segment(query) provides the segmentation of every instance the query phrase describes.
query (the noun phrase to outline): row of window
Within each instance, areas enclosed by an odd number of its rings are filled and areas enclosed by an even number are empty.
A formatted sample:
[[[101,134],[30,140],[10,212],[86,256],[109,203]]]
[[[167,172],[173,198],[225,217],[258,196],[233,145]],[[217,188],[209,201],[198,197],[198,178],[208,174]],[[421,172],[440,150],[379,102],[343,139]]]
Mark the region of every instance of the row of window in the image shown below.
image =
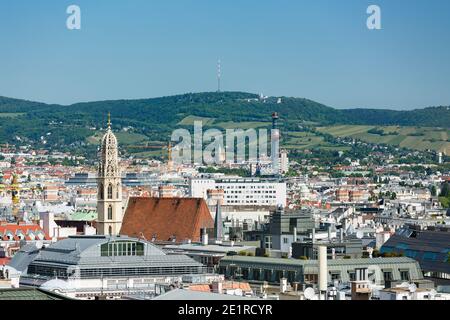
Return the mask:
[[[269,204],[273,203],[273,200],[245,200],[247,201],[241,200],[227,200],[227,203],[242,204],[244,203],[249,204],[264,203]]]
[[[177,266],[170,266],[166,267],[146,267],[124,268],[107,268],[99,269],[101,268],[91,269],[80,269],[80,278],[97,278],[113,276],[119,276],[126,277],[133,276],[156,275],[168,275],[166,276],[175,275],[200,274],[208,273],[207,267],[183,266],[175,267]]]
[[[267,191],[255,191],[250,193],[253,194],[257,194],[268,193],[273,194],[271,193],[276,193],[276,191],[274,190],[267,190],[269,191],[265,190]],[[241,191],[235,191],[231,190],[230,192],[225,191],[225,194],[231,193],[231,194],[233,193],[238,194],[247,193],[244,191],[245,192]]]
[[[107,243],[101,245],[101,256],[144,256],[144,244],[139,242],[119,241]]]
[[[250,185],[230,185],[226,185],[228,186],[224,186],[223,189],[275,189],[275,186],[269,185],[268,186],[262,185],[256,185],[258,186]]]
[[[202,274],[208,273],[210,271],[207,267],[185,266],[170,266],[166,267],[141,267],[119,268],[100,268],[80,269],[80,278],[98,278],[114,276],[128,277],[133,276],[156,275],[162,275],[166,276],[175,275]],[[66,278],[72,275],[68,275],[66,269],[48,266],[35,265],[31,264],[28,269],[28,273],[44,276]]]
[[[420,259],[434,261],[440,261],[445,262],[447,258],[445,255],[442,255],[440,259],[440,254],[439,254],[435,252],[426,252],[408,249],[407,250],[408,246],[405,244],[398,244],[395,248],[391,247],[383,247],[381,251],[383,253],[388,253],[392,252],[403,253],[407,257],[415,259]]]
[[[277,280],[285,276],[288,278],[288,281],[292,281],[293,279],[297,279],[297,273],[294,271],[276,271],[267,270],[251,269],[249,272],[247,268],[243,268],[242,271],[244,278],[253,280],[257,280],[262,278],[267,281],[270,281],[274,279]],[[318,276],[317,274],[305,274],[304,277],[305,282],[313,283],[317,282]],[[410,275],[408,270],[400,270],[400,281],[410,281]],[[384,281],[394,281],[393,276],[391,271],[383,271]],[[330,272],[331,281],[337,281],[341,280],[341,272]],[[356,272],[348,272],[350,281],[356,281]],[[228,273],[230,275],[234,275],[237,271],[236,267],[231,267]],[[226,268],[221,266],[221,273],[226,273]],[[374,277],[374,273],[369,274],[369,280]]]
[[[274,199],[277,197],[275,196],[267,195],[259,197],[255,197],[247,195],[247,196],[244,197],[247,199],[255,199],[253,198],[260,199]],[[244,198],[243,197],[239,197],[236,195],[237,196],[226,195],[225,198],[227,199],[234,198],[236,199],[240,198]]]

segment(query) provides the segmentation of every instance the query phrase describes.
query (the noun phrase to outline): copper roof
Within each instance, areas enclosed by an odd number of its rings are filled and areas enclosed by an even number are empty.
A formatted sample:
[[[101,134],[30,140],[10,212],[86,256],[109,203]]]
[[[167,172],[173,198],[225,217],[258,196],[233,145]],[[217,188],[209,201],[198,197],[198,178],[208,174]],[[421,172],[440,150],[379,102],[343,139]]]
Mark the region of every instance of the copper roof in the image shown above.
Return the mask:
[[[193,241],[200,241],[200,228],[213,228],[214,223],[207,205],[204,199],[200,198],[160,198],[130,197],[124,217],[120,234],[127,235],[131,237],[142,237],[142,235],[149,241],[156,236],[156,240],[162,241],[171,240],[175,237],[176,242],[181,242],[189,239]]]

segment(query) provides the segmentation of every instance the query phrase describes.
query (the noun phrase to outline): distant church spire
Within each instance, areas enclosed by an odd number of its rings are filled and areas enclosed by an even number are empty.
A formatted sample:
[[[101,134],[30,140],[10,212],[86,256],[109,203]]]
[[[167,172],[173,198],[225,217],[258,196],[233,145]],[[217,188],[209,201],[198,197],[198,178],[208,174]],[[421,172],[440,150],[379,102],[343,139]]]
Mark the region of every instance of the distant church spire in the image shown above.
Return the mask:
[[[101,156],[98,168],[98,175],[97,179],[98,185],[98,191],[97,210],[98,214],[97,233],[101,235],[117,235],[120,231],[122,220],[122,195],[121,172],[119,164],[118,151],[118,145],[117,138],[111,130],[111,124],[110,113],[108,113],[108,127],[101,141]]]

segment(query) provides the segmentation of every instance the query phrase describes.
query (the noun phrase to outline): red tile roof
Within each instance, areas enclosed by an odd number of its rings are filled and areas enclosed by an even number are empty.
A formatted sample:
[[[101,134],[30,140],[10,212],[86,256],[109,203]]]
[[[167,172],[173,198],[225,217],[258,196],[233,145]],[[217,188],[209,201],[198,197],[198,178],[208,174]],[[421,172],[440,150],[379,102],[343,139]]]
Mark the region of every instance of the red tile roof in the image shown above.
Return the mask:
[[[189,290],[196,291],[207,292],[211,292],[211,290],[210,285],[206,284],[198,284],[194,285],[191,285],[189,286]]]
[[[2,237],[1,241],[2,240],[9,240],[7,236],[8,232],[12,233],[13,237],[13,240],[18,241],[21,239],[18,236],[18,231],[21,231],[24,236],[25,236],[27,240],[32,240],[28,233],[33,232],[35,235],[37,232],[41,232],[44,234],[44,238],[45,240],[49,240],[49,238],[44,232],[40,226],[36,224],[18,224],[20,225],[13,223],[1,223],[0,226],[0,234]]]
[[[245,292],[249,292],[253,290],[251,288],[248,282],[230,282],[228,281],[223,283],[223,289],[240,289]]]
[[[121,231],[120,233],[132,237],[140,237],[142,233],[147,240],[151,240],[156,234],[156,240],[163,241],[171,240],[174,235],[176,238],[176,242],[181,242],[189,239],[193,241],[200,241],[200,228],[213,228],[214,223],[207,205],[204,199],[198,198],[160,198],[130,197],[126,211],[124,215]]]

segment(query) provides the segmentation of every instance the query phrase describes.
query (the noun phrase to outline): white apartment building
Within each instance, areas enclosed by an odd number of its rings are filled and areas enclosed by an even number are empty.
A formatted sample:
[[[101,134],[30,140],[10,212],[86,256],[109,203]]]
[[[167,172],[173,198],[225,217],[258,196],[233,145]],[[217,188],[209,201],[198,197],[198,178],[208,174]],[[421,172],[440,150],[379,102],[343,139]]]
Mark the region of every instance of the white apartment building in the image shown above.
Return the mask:
[[[274,180],[270,180],[255,178],[231,178],[215,179],[193,178],[190,181],[190,196],[196,198],[202,198],[207,199],[207,189],[222,189],[224,192],[223,206],[276,206],[281,205],[286,206],[286,183]]]

